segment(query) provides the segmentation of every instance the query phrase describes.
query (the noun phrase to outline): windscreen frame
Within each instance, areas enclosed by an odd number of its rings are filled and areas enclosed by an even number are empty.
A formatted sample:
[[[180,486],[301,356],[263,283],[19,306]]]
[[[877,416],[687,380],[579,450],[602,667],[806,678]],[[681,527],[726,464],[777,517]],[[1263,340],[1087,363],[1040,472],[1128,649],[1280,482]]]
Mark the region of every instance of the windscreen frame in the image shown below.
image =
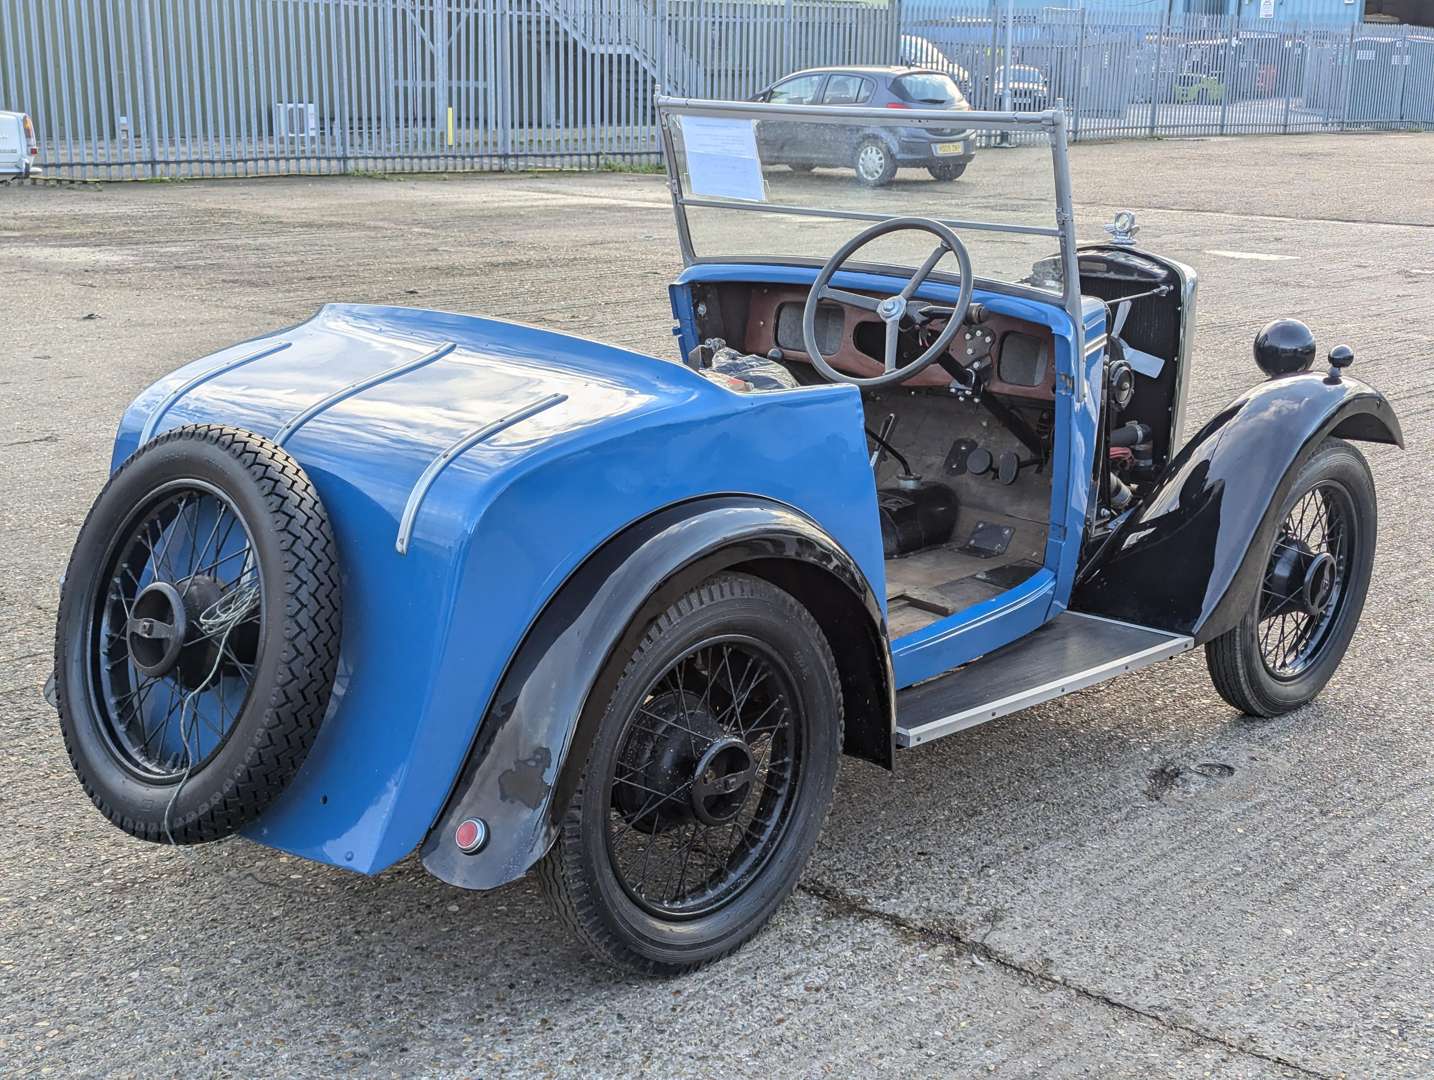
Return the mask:
[[[760,257],[699,256],[694,248],[686,211],[688,207],[750,213],[771,213],[873,223],[906,215],[898,214],[728,200],[692,195],[684,190],[672,130],[674,116],[775,118],[788,116],[805,122],[843,124],[862,121],[907,127],[951,127],[954,118],[949,110],[903,109],[896,118],[890,110],[865,106],[797,105],[684,98],[659,95],[656,101],[667,177],[684,265],[747,262],[805,265],[812,260],[803,257],[783,258],[777,254]],[[960,111],[959,125],[986,133],[1042,131],[1050,145],[1054,183],[1055,224],[1044,226],[943,217],[934,219],[954,230],[989,231],[1049,237],[1059,245],[1062,273],[1060,294],[1004,280],[975,278],[975,284],[1050,302],[1058,296],[1078,336],[1082,331],[1082,312],[1070,172],[1067,121],[1062,102],[1053,108],[1036,112]],[[903,268],[889,267],[892,272],[901,273]]]

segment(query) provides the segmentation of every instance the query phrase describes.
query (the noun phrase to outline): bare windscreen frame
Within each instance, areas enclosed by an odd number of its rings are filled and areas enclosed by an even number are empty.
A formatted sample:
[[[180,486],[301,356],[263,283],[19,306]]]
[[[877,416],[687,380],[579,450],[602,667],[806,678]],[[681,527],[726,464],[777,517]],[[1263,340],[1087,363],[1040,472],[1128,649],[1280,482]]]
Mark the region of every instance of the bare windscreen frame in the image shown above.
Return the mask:
[[[1074,239],[1064,114],[1060,110],[1008,114],[950,110],[781,105],[660,98],[659,103],[669,176],[685,261],[820,263],[869,223],[900,217],[930,217],[949,225],[969,248],[976,279],[1055,299],[1078,318],[1079,297],[1066,283],[1074,278]],[[872,243],[849,264],[911,271],[931,252],[929,235],[901,232]],[[860,182],[854,161],[864,141],[884,143],[898,168],[879,185]],[[947,259],[932,276],[955,278],[954,260]]]

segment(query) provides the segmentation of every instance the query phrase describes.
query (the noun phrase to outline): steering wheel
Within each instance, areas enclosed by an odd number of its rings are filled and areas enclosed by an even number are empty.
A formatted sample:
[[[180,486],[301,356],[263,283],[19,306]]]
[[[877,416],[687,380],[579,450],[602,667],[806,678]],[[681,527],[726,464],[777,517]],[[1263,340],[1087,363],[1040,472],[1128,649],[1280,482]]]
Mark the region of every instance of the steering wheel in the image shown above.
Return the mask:
[[[802,330],[805,349],[813,365],[827,380],[874,388],[909,380],[943,356],[970,307],[973,294],[973,280],[970,259],[963,242],[946,226],[932,219],[912,216],[892,219],[874,224],[850,239],[825,263],[810,290],[803,311]],[[880,236],[907,230],[931,233],[940,243],[895,296],[880,299],[830,287],[831,278],[855,252]],[[820,300],[828,299],[875,313],[885,322],[884,373],[860,378],[834,369],[819,350],[816,332],[816,316]],[[956,304],[937,340],[915,360],[900,367],[896,365],[900,325],[907,313],[909,301],[946,253],[954,254],[960,269],[960,290]]]

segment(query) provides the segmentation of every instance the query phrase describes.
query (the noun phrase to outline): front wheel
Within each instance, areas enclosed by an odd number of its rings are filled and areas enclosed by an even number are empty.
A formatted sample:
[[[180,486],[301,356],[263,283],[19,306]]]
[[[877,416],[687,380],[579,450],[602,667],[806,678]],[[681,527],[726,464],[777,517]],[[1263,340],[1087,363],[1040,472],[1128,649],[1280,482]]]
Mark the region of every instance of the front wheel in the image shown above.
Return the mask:
[[[557,914],[592,952],[614,964],[647,974],[672,974],[695,968],[732,952],[755,934],[791,892],[819,834],[831,800],[842,740],[842,715],[837,672],[829,645],[811,614],[788,593],[756,577],[724,572],[687,592],[650,623],[635,651],[609,660],[621,670],[554,847],[539,866],[539,878]]]
[[[1331,438],[1322,444],[1302,469],[1282,509],[1281,523],[1266,557],[1266,568],[1259,592],[1239,625],[1206,644],[1206,660],[1216,689],[1227,702],[1248,715],[1264,717],[1278,716],[1306,704],[1323,688],[1341,662],[1358,623],[1372,573],[1377,521],[1374,482],[1367,463],[1355,446]]]

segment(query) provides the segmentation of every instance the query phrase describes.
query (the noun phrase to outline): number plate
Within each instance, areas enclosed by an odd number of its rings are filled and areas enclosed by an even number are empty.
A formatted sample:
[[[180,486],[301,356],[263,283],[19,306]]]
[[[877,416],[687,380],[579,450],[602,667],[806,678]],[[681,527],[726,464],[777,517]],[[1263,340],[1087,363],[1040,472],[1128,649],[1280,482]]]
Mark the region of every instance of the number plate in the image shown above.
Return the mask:
[[[940,156],[957,155],[964,152],[964,144],[960,142],[952,142],[948,143],[939,143],[934,145],[933,149],[935,154]]]

